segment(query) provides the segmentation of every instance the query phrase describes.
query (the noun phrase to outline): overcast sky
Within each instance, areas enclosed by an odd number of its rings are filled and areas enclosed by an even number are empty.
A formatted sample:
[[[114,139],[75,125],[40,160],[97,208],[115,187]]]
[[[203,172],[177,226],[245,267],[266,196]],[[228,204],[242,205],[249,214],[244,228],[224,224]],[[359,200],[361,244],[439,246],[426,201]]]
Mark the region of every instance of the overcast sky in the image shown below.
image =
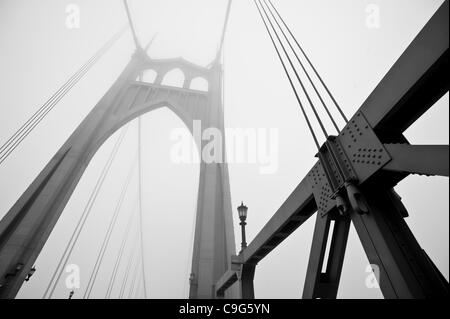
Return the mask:
[[[314,164],[314,146],[289,85],[252,1],[237,0],[233,4],[224,49],[225,71],[225,126],[232,128],[279,128],[279,168],[275,174],[261,175],[257,164],[229,164],[233,209],[243,200],[249,208],[247,229],[250,242]],[[0,145],[127,21],[122,0],[0,0]],[[442,0],[341,0],[273,0],[349,117],[353,114],[441,4]],[[170,161],[171,132],[185,124],[166,108],[143,115],[143,171],[145,260],[148,296],[152,298],[186,298],[188,293],[199,168],[194,164],[175,164]],[[92,109],[123,69],[134,51],[131,35],[127,33],[66,96],[42,123],[0,167],[0,217],[6,213],[86,115]],[[161,58],[181,56],[199,65],[207,65],[215,57],[227,2],[222,0],[128,0],[139,38],[144,44],[157,33],[149,55]],[[397,189],[410,213],[407,221],[420,243],[448,280],[449,272],[449,223],[448,178],[412,176],[398,184]],[[137,124],[133,121],[96,202],[91,217],[69,262],[80,266],[82,283],[74,298],[82,296],[124,181],[137,149]],[[255,277],[255,294],[257,298],[299,298],[302,292],[314,224],[312,217],[258,265]],[[37,270],[31,280],[23,285],[18,298],[41,298],[65,246],[117,138],[115,133],[100,149],[91,162],[36,263]],[[343,298],[378,298],[382,296],[378,289],[370,289],[365,286],[367,259],[352,227],[338,297]],[[449,144],[448,93],[405,133],[412,144]],[[91,297],[103,298],[126,223],[136,201],[137,177],[135,172],[133,178]],[[80,29],[66,28],[66,5],[74,3],[80,7]],[[367,28],[366,21],[368,4],[376,4],[380,10],[380,28]],[[126,261],[130,258],[138,229],[136,223],[126,249]],[[112,296],[117,298],[126,265],[123,261]],[[67,298],[69,291],[61,280],[53,297]],[[142,286],[133,294],[125,293],[125,297],[142,297]],[[238,224],[235,217],[236,245],[240,244]]]

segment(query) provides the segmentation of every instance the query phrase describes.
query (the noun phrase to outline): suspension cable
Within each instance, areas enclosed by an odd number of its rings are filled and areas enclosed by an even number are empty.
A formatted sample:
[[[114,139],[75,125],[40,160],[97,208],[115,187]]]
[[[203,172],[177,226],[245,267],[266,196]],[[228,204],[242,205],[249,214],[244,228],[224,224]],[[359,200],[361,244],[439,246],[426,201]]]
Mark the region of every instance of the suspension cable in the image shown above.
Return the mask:
[[[158,33],[159,32],[155,33],[151,39],[147,44],[144,49],[144,52],[147,52],[147,54],[150,52],[148,52],[150,48],[155,40],[158,34]]]
[[[47,115],[58,103],[79,81],[92,67],[115,43],[124,33],[128,28],[128,24],[122,28],[108,41],[75,73],[37,110],[0,148],[0,163],[1,165],[21,143],[42,121]]]
[[[135,41],[136,48],[140,48],[140,46],[136,33],[131,16],[127,0],[123,0],[123,1],[128,19],[129,24],[132,32],[134,43]]]
[[[73,232],[69,241],[66,246],[62,255],[56,268],[44,293],[43,298],[51,298],[62,274],[66,263],[70,256],[88,217],[89,217],[91,210],[107,175],[109,171],[120,146],[128,129],[127,125],[122,131],[118,138],[102,171],[90,196],[82,214]]]
[[[69,81],[58,91],[27,121],[28,123],[24,124],[3,146],[2,153],[0,157],[0,164],[4,162],[9,156],[20,144],[32,131],[47,115],[56,105],[84,75],[88,70],[96,61],[91,60],[88,65],[82,67],[74,76],[74,78],[69,79]]]
[[[126,267],[125,272],[124,279],[123,279],[119,294],[119,299],[122,299],[128,279],[130,272],[132,263],[134,260],[135,259],[136,245],[133,245],[132,252]]]
[[[320,150],[320,146],[309,119],[302,103],[300,99],[291,77],[283,60],[280,53],[278,48],[275,43],[275,41],[272,35],[260,9],[256,1],[257,0],[253,0],[256,6],[267,31],[274,47],[281,63],[294,93],[298,103],[301,109],[307,124],[312,136],[318,150],[319,148]]]
[[[141,275],[140,270],[139,272],[139,267],[141,263],[142,259],[142,255],[140,258],[138,258],[135,268],[133,272],[135,274],[133,274],[131,283],[128,294],[128,299],[131,299],[133,294],[137,277]]]
[[[141,289],[142,280],[138,280],[137,282],[136,291],[135,289],[134,299],[138,299],[140,289]]]
[[[303,64],[298,55],[281,26],[270,7],[268,5],[266,0],[264,0],[264,3],[267,8],[273,19],[276,23],[279,29],[282,33],[285,39],[296,58],[300,65],[304,73],[307,77],[309,81],[325,110],[336,130],[338,134],[340,131],[338,126],[332,115],[315,85],[306,69]]]
[[[326,138],[328,138],[328,134],[326,129],[308,93],[290,57],[276,30],[265,9],[263,5],[262,4],[261,0],[258,0],[261,7],[266,17],[266,18],[270,25],[279,43],[283,50],[284,54],[285,54],[292,69],[298,81],[299,82],[304,93],[316,118],[317,122],[318,122],[325,137]]]
[[[271,5],[280,19],[292,38],[293,38],[296,44],[301,51],[303,55],[306,59],[308,63],[325,89],[335,105],[341,116],[342,116],[346,123],[349,121],[339,105],[331,92],[314,66],[301,46],[280,14],[276,8],[273,4],[271,0],[268,0]]]
[[[144,294],[144,298],[147,298],[146,286],[145,265],[144,259],[145,259],[144,249],[143,226],[143,218],[142,195],[142,146],[141,127],[142,129],[141,120],[141,116],[138,119],[138,189],[139,217],[140,247],[142,262],[142,270]]]
[[[186,292],[186,296],[189,296],[189,281],[188,279],[190,275],[190,270],[189,266],[190,259],[193,254],[194,244],[195,228],[196,220],[196,216],[195,211],[196,213],[198,205],[197,201],[194,201],[193,210],[193,216],[191,224],[191,230],[189,238],[189,250],[187,255],[188,259],[186,263],[186,269],[185,271],[186,275],[183,288],[182,294],[183,296]],[[196,194],[197,194],[195,190],[193,190],[192,194],[192,198],[195,198]]]
[[[225,37],[229,19],[231,9],[232,1],[233,0],[228,0],[228,2],[225,17],[220,40],[219,47],[217,52],[216,61],[219,61],[222,55],[223,48]]]
[[[83,298],[85,299],[90,297],[95,282],[106,251],[108,247],[110,239],[118,218],[120,212],[124,201],[125,196],[129,187],[130,182],[134,172],[136,165],[137,153],[132,162],[129,171],[114,210],[114,213],[111,219],[97,258],[86,288]]]
[[[137,199],[133,208],[131,213],[130,213],[124,233],[122,239],[120,247],[113,269],[108,285],[107,291],[106,294],[105,299],[109,299],[110,298],[117,274],[118,269],[122,259],[125,246],[127,241],[129,237],[131,226],[133,221],[133,217],[136,215],[137,209]]]

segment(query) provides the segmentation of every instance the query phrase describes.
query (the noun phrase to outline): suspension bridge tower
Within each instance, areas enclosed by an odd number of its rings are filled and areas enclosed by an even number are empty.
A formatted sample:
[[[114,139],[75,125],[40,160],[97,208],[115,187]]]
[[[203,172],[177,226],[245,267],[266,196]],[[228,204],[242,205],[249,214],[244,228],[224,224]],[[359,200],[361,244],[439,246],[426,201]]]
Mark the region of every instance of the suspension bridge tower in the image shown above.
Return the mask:
[[[220,47],[214,61],[207,67],[196,65],[181,58],[169,59],[152,59],[139,44],[130,18],[130,24],[137,48],[130,61],[113,85],[77,128],[0,222],[0,298],[14,298],[18,292],[48,238],[91,159],[104,142],[115,132],[127,123],[145,113],[164,107],[170,108],[193,133],[193,121],[201,121],[202,128],[215,128],[224,132],[224,116],[222,98],[222,73],[221,55],[223,39],[230,8],[229,4],[227,11]],[[215,294],[214,285],[231,264],[230,257],[235,254],[235,246],[228,169],[226,163],[207,163],[201,160],[197,205],[189,297],[194,298],[213,298]],[[163,85],[162,80],[167,73],[176,68],[180,69],[186,77],[182,88]],[[208,82],[208,91],[190,89],[191,81],[199,76]],[[141,81],[141,75],[147,70],[153,70],[158,74],[152,84]],[[201,140],[197,147],[202,151],[205,141]],[[227,297],[233,297],[232,291]]]

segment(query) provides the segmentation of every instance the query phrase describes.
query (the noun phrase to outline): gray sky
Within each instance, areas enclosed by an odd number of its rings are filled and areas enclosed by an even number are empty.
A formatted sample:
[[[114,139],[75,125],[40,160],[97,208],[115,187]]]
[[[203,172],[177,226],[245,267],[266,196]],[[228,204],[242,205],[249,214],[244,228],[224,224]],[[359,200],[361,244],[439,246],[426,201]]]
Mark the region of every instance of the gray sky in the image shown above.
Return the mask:
[[[225,44],[225,125],[232,128],[279,128],[279,170],[273,175],[261,175],[256,164],[229,164],[233,209],[243,200],[249,206],[248,239],[252,239],[284,201],[315,162],[314,147],[297,104],[253,3],[249,1],[234,1]],[[0,88],[0,145],[109,38],[127,21],[121,0],[0,0]],[[274,1],[348,116],[354,113],[443,1],[439,0],[378,0],[312,1],[279,0]],[[165,108],[143,116],[143,185],[145,218],[144,222],[148,291],[151,298],[187,298],[195,205],[199,168],[193,164],[175,164],[170,161],[171,130],[183,126],[182,121]],[[81,121],[107,90],[129,60],[134,48],[129,32],[109,51],[0,168],[0,217],[4,215]],[[130,6],[140,41],[145,43],[157,32],[157,37],[150,51],[152,57],[181,57],[206,66],[215,56],[226,6],[226,0],[129,0]],[[411,215],[407,221],[420,243],[448,279],[449,273],[448,178],[410,176],[396,187]],[[297,298],[301,296],[311,242],[314,221],[313,217],[258,265],[255,280],[256,298]],[[137,147],[136,122],[131,122],[124,142],[70,261],[80,266],[82,285],[75,297],[81,297],[121,188]],[[30,281],[24,284],[19,294],[21,298],[40,298],[116,139],[117,133],[105,143],[91,162],[36,263],[37,271]],[[338,298],[381,298],[380,290],[365,287],[367,259],[352,227]],[[448,144],[448,93],[433,108],[405,133],[412,144]],[[135,173],[92,296],[103,298],[127,218],[134,206],[137,181]],[[79,29],[67,29],[65,7],[71,3],[79,4],[81,24]],[[380,28],[370,29],[365,26],[367,4],[377,4],[380,9]],[[62,281],[56,290],[55,297],[67,298],[68,292]],[[117,295],[125,265],[122,265],[113,296]],[[134,240],[132,236],[126,251],[128,257]],[[241,243],[236,221],[236,244]]]

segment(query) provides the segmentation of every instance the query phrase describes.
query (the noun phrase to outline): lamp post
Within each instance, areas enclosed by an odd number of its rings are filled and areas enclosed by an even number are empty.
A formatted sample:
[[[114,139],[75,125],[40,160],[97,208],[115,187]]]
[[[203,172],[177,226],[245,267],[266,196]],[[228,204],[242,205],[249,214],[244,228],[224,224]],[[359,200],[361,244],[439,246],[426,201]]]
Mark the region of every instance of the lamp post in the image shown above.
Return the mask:
[[[241,226],[242,236],[241,251],[247,247],[245,232],[245,228],[247,215],[248,207],[243,204],[243,202],[241,202],[241,205],[237,208]]]

